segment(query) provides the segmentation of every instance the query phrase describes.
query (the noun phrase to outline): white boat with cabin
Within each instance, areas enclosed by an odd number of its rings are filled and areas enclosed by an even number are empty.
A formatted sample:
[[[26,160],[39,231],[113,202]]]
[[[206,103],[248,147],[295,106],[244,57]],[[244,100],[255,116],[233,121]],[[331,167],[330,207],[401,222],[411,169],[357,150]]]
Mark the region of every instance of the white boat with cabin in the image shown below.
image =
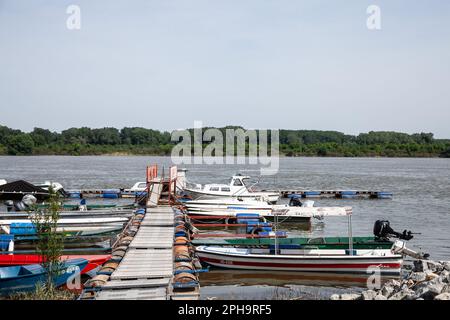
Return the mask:
[[[276,203],[280,197],[279,193],[252,190],[252,187],[247,186],[246,181],[251,177],[238,174],[232,177],[229,184],[206,184],[204,185],[198,184],[191,186],[186,185],[183,190],[188,194],[195,199],[200,197],[205,198],[212,198],[235,197],[250,199],[257,197],[264,198],[271,203]]]

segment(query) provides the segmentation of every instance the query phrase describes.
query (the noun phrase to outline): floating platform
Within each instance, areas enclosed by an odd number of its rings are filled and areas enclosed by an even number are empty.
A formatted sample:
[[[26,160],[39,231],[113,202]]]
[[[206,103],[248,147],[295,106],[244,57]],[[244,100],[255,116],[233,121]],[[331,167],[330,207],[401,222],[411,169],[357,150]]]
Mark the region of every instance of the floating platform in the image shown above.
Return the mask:
[[[111,199],[126,198],[130,198],[143,197],[147,195],[147,192],[143,191],[131,191],[123,189],[84,189],[80,190],[70,190],[66,191],[69,198],[77,199],[84,198],[102,198]]]
[[[393,193],[391,192],[380,191],[352,190],[294,190],[267,190],[273,192],[280,192],[280,197],[287,198],[292,195],[301,195],[302,198],[325,198],[348,199],[359,199],[393,199]]]
[[[298,194],[302,196],[302,198],[325,198],[348,199],[393,199],[393,192],[379,191],[355,190],[305,190],[285,189],[283,190],[263,190],[269,192],[280,193],[281,198],[286,198],[290,195]],[[70,198],[78,199],[83,198],[92,198],[92,197],[109,199],[128,198],[145,197],[148,192],[142,191],[134,192],[123,189],[85,189],[83,190],[72,190],[66,191]]]

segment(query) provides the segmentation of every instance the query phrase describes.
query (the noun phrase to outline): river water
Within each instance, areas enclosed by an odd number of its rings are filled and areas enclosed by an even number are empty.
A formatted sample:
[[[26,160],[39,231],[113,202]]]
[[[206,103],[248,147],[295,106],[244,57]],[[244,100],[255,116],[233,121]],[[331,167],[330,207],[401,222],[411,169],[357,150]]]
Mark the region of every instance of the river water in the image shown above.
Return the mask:
[[[319,190],[323,189],[370,190],[389,191],[394,193],[393,200],[343,199],[316,199],[315,206],[338,206],[347,205],[353,207],[353,235],[371,235],[374,221],[378,219],[388,219],[395,230],[400,231],[407,229],[419,233],[407,246],[430,253],[433,259],[450,260],[450,159],[372,158],[312,158],[281,158],[278,173],[272,176],[263,177],[258,186],[273,189],[302,189]],[[76,157],[66,156],[12,157],[2,156],[0,160],[0,179],[11,181],[19,179],[37,183],[47,180],[58,181],[67,189],[94,188],[118,188],[131,187],[136,181],[145,181],[145,167],[156,162],[160,169],[165,168],[166,174],[172,160],[168,157],[130,156],[96,156]],[[361,279],[344,278],[295,274],[251,273],[214,270],[201,275],[202,297],[254,299],[274,299],[296,297],[323,299],[333,292],[359,290]],[[189,181],[199,183],[226,182],[234,174],[238,172],[252,176],[259,177],[259,168],[254,165],[182,165],[189,170],[187,176]],[[293,225],[280,226],[292,235],[303,236],[334,236],[347,234],[347,219],[329,217],[322,221],[313,221],[310,229]]]

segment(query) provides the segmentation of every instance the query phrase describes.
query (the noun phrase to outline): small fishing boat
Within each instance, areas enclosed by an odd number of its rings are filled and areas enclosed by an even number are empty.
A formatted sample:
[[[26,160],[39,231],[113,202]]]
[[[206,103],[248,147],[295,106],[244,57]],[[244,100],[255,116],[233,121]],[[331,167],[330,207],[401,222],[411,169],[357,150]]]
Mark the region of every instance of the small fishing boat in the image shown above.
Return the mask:
[[[299,249],[347,249],[349,246],[350,237],[318,237],[314,238],[302,237],[289,237],[277,239],[279,246],[284,248]],[[228,247],[230,246],[242,248],[250,247],[267,248],[273,247],[275,244],[275,239],[260,238],[238,239],[217,238],[215,239],[196,239],[192,240],[192,244],[196,246],[219,246]],[[364,237],[353,237],[353,249],[390,249],[393,245],[393,241],[386,239],[381,239],[371,236]]]
[[[101,226],[97,228],[90,230],[83,230],[61,231],[65,241],[69,241],[73,238],[74,239],[78,239],[104,237],[108,237],[115,234],[119,233],[123,230],[123,226],[121,225],[119,226]],[[26,227],[22,229],[16,229],[13,233],[15,241],[30,241],[37,240],[37,236],[34,228],[30,227],[28,228]]]
[[[201,262],[217,267],[233,269],[277,271],[327,272],[340,273],[365,274],[369,273],[371,267],[383,275],[399,275],[403,261],[403,255],[420,256],[422,255],[406,248],[403,241],[390,242],[389,237],[394,237],[404,240],[409,240],[413,237],[411,232],[406,230],[402,233],[395,232],[390,226],[388,221],[379,220],[374,223],[374,239],[353,238],[352,229],[351,214],[348,214],[348,238],[328,238],[329,244],[325,241],[315,241],[319,244],[313,244],[314,240],[300,239],[261,239],[239,239],[229,240],[232,246],[212,245],[200,245],[196,247],[196,253]],[[266,241],[265,246],[258,246],[258,241]],[[241,243],[246,243],[246,247],[238,247]]]
[[[57,232],[68,232],[91,231],[107,230],[113,227],[121,227],[128,221],[128,217],[108,217],[104,218],[75,218],[77,219],[63,218],[59,219],[57,225]],[[27,219],[15,220],[12,219],[8,220],[0,220],[0,230],[7,234],[33,234],[36,232],[33,224],[31,220]]]
[[[38,264],[43,262],[43,259],[41,255],[33,254],[0,254],[0,267],[25,265]],[[64,262],[68,260],[79,259],[83,259],[87,260],[87,265],[81,270],[81,274],[85,274],[97,268],[102,265],[111,258],[111,255],[107,254],[105,255],[64,255],[60,257],[60,261]]]
[[[33,291],[38,283],[45,283],[47,276],[47,271],[39,264],[34,264],[30,265],[26,265],[7,267],[0,267],[0,295],[10,295],[17,292],[28,292]],[[63,285],[73,277],[79,274],[85,268],[88,263],[87,259],[70,259],[63,262],[59,275],[54,277],[53,281],[56,287]]]
[[[391,274],[396,275],[400,274],[403,259],[402,255],[393,253],[390,249],[353,249],[351,253],[347,250],[303,249],[280,249],[280,252],[276,254],[265,249],[222,247],[213,246],[198,246],[196,251],[200,261],[216,267],[235,269],[256,270],[319,272],[348,273],[358,273],[367,274],[371,267],[377,267],[381,274]]]
[[[197,184],[190,186],[192,184],[187,184],[182,190],[196,200],[199,197],[207,198],[240,197],[240,198],[251,199],[257,197],[261,197],[272,203],[276,203],[280,197],[279,193],[253,190],[253,186],[247,186],[246,181],[251,177],[238,174],[232,177],[229,184],[209,184],[203,185]]]
[[[133,209],[121,209],[116,208],[109,210],[98,210],[78,211],[74,210],[64,211],[59,212],[60,218],[97,218],[120,217],[129,217],[133,215],[134,211]],[[28,219],[33,215],[33,212],[0,212],[0,221],[3,220]]]
[[[102,204],[102,203],[87,204],[83,205],[83,204],[66,203],[62,203],[61,206],[62,211],[67,210],[72,210],[77,211],[85,205],[86,209],[90,211],[110,209],[132,209],[134,206],[134,204],[120,205],[109,203]],[[50,206],[46,203],[41,203],[43,204],[36,204],[37,208],[42,209],[48,208]]]

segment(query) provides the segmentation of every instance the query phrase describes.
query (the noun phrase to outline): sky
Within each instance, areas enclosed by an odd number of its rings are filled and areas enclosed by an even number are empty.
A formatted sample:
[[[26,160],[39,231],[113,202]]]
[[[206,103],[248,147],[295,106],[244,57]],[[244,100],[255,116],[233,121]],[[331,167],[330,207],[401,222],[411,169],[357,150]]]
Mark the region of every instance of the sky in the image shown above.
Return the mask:
[[[442,0],[419,1],[395,0],[307,0],[108,0],[0,0],[0,124],[28,131],[38,127],[59,131],[72,127],[140,126],[160,130],[169,130],[194,127],[194,121],[202,121],[205,126],[239,125],[249,128],[337,130],[349,134],[372,131],[433,132],[437,138],[450,138],[450,1]],[[366,22],[369,16],[366,11],[371,4],[380,7],[381,30],[368,30]],[[69,30],[66,24],[71,15],[65,12],[70,5],[80,6],[80,30]]]

